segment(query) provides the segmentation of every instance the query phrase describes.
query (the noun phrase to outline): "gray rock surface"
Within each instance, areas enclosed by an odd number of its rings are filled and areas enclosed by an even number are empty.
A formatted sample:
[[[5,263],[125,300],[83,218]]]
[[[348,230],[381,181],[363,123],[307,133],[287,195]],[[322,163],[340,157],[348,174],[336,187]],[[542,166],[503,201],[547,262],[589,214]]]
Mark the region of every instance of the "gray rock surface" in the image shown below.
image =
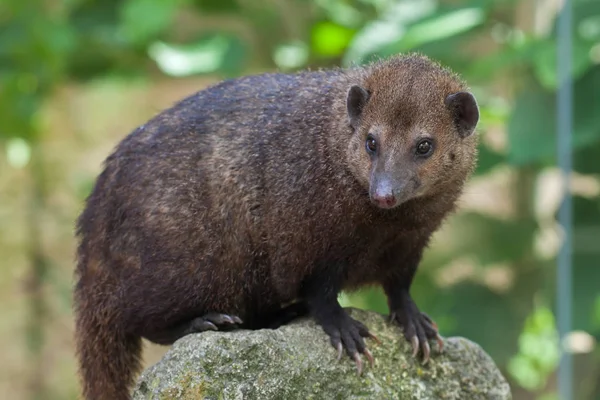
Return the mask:
[[[140,377],[134,392],[134,400],[149,399],[234,399],[238,400],[263,399],[489,399],[499,400],[511,399],[510,387],[489,356],[476,344],[464,338],[446,338],[444,351],[441,355],[434,351],[431,361],[423,367],[419,359],[412,359],[410,346],[402,336],[400,328],[387,323],[384,316],[376,313],[353,309],[349,309],[352,316],[366,324],[381,341],[381,346],[369,340],[368,345],[376,360],[375,367],[371,369],[365,359],[363,375],[358,377],[354,362],[344,354],[339,363],[326,335],[311,319],[304,318],[275,330],[220,332],[207,332],[187,336],[177,341],[160,362],[146,370]]]

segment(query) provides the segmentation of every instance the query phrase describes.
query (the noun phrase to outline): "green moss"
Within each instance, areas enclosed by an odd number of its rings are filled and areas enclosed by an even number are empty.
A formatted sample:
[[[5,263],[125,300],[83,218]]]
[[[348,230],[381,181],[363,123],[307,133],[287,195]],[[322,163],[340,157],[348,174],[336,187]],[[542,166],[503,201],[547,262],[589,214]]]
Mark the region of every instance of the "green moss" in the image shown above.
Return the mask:
[[[206,382],[200,380],[191,373],[186,373],[174,380],[172,387],[167,388],[160,393],[159,400],[200,400],[205,398],[207,394],[207,386]]]

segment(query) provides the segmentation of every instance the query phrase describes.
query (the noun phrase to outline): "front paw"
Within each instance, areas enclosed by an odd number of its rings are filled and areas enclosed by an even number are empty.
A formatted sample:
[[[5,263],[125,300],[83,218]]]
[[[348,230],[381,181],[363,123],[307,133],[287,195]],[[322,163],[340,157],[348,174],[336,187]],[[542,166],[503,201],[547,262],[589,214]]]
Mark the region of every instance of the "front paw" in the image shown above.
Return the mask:
[[[371,352],[367,349],[363,338],[371,338],[378,342],[380,342],[375,335],[371,334],[365,325],[349,316],[343,309],[341,309],[320,322],[323,329],[329,336],[332,346],[336,348],[338,353],[337,359],[340,360],[344,348],[346,349],[347,355],[355,361],[359,376],[362,372],[362,360],[359,354],[365,354],[372,368],[374,361]]]
[[[413,357],[417,355],[420,347],[423,354],[423,365],[429,361],[431,350],[428,340],[434,339],[437,340],[440,354],[443,349],[443,341],[438,332],[437,326],[427,314],[420,312],[416,305],[409,295],[405,295],[402,306],[391,311],[390,316],[390,321],[396,322],[403,327],[405,338],[412,343],[413,349]]]

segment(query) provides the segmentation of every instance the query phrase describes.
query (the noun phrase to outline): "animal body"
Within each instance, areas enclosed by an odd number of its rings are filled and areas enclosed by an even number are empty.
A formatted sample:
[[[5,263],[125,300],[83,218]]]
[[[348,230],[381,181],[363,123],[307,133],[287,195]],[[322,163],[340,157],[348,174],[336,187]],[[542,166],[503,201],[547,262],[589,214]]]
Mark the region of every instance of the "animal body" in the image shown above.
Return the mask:
[[[373,361],[364,339],[372,336],[366,326],[350,317],[336,300],[340,292],[380,284],[388,297],[391,322],[402,325],[406,338],[429,359],[429,339],[440,339],[434,322],[417,308],[410,295],[411,283],[429,239],[454,207],[476,162],[478,110],[476,100],[459,77],[424,56],[412,54],[393,57],[355,68],[256,75],[224,81],[184,99],[128,134],[107,159],[77,223],[78,246],[75,289],[76,341],[84,398],[126,400],[140,368],[142,338],[166,345],[185,335],[210,329],[256,328],[274,327],[307,312],[322,327],[341,356],[343,348],[362,369],[362,355]]]

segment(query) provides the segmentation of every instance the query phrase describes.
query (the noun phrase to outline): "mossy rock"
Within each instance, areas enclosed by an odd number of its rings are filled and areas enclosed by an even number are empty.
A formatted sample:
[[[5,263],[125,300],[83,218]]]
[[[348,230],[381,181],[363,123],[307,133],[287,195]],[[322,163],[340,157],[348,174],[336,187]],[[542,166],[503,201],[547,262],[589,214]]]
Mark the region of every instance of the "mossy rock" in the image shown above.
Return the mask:
[[[419,358],[412,358],[410,345],[403,337],[399,328],[387,322],[384,316],[376,313],[349,308],[350,315],[366,324],[382,343],[378,345],[369,340],[368,345],[376,360],[374,368],[369,367],[365,358],[363,376],[358,376],[354,362],[345,355],[339,362],[326,334],[309,318],[299,319],[276,330],[216,332],[211,331],[187,336],[177,341],[160,362],[146,370],[140,377],[134,392],[134,400],[147,399],[244,399],[415,399],[489,399],[500,400],[511,399],[510,387],[490,357],[476,344],[464,338],[456,337],[444,339],[444,352],[440,355],[434,349],[430,362],[423,367]]]

